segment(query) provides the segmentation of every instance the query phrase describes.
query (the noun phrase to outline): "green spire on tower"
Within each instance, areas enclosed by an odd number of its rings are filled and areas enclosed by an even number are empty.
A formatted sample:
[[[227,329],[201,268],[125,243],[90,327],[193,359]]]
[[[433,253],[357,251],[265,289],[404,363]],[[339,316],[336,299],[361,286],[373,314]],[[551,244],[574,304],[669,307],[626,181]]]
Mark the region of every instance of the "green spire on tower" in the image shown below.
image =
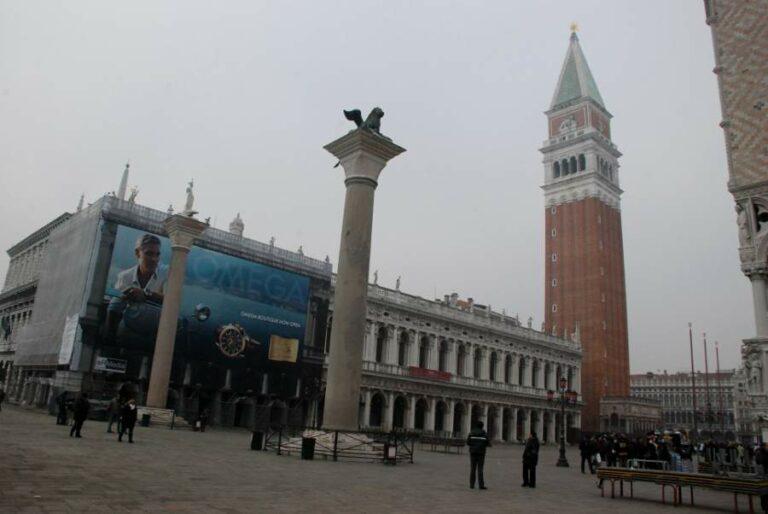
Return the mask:
[[[584,98],[589,98],[605,109],[603,101],[579,43],[578,37],[576,33],[576,25],[572,24],[569,46],[551,105],[549,110],[554,110],[570,102]]]

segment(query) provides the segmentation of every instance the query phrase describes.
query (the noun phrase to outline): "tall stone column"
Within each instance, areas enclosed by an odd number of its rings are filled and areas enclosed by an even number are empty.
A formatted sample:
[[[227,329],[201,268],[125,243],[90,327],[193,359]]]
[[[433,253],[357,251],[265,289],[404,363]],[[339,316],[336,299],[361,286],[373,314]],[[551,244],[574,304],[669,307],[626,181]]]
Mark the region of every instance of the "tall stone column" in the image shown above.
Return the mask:
[[[391,392],[387,392],[385,397],[386,399],[385,414],[384,425],[384,429],[388,431],[393,429],[393,425],[394,403],[394,394]]]
[[[356,129],[324,147],[337,158],[344,170],[346,191],[334,302],[334,327],[332,333],[325,402],[324,426],[329,429],[356,430],[357,405],[361,381],[362,359],[362,343],[365,331],[374,195],[379,175],[387,162],[405,150],[388,139],[368,130]]]
[[[407,365],[413,367],[418,366],[419,339],[420,333],[417,331],[413,333],[409,333],[408,354]]]
[[[408,407],[406,427],[409,430],[415,430],[415,418],[416,400],[416,396],[408,396]]]
[[[360,427],[366,427],[370,426],[371,397],[371,390],[364,390],[364,401],[365,403],[363,413],[363,418],[360,422]]]
[[[425,431],[431,432],[435,430],[436,412],[436,398],[430,398],[428,403],[429,407],[429,410],[426,417],[425,426]]]
[[[447,403],[447,411],[446,411],[443,425],[444,431],[448,432],[449,435],[453,435],[454,416],[455,404],[455,400],[448,400]]]
[[[549,422],[547,432],[547,442],[550,444],[556,444],[556,430],[555,432],[556,424],[556,420],[557,414],[553,411],[548,412]]]
[[[463,427],[462,432],[462,437],[466,437],[470,433],[472,426],[472,412],[473,406],[472,402],[466,401],[466,411],[463,417],[462,422]]]
[[[512,365],[511,384],[518,385],[520,380],[519,373],[519,364],[520,356],[516,354],[512,356]]]
[[[750,276],[752,287],[757,337],[762,338],[768,337],[768,301],[766,287],[766,278],[764,274],[755,273]]]
[[[196,238],[209,226],[205,223],[185,215],[174,215],[165,220],[164,225],[171,241],[171,260],[155,345],[146,403],[148,407],[165,408],[166,404],[177,326],[182,297],[182,291],[185,274],[187,258]]]
[[[489,406],[486,404],[481,406],[481,409],[479,421],[483,421],[484,429],[487,430],[488,428],[488,418]]]
[[[519,408],[512,408],[511,411],[508,441],[511,442],[517,441],[517,426],[518,414]]]
[[[494,410],[494,419],[495,429],[493,439],[495,442],[499,442],[503,441],[503,406],[496,406]]]
[[[527,440],[531,432],[531,420],[532,410],[528,409],[523,411],[524,418],[523,427],[523,441]]]

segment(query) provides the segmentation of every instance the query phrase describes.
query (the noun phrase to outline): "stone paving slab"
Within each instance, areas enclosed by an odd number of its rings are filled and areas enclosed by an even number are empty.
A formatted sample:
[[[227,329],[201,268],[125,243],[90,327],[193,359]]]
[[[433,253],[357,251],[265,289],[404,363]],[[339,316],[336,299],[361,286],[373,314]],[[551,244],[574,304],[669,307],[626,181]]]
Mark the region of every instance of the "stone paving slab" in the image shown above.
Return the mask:
[[[105,434],[106,423],[87,421],[81,439],[70,438],[68,428],[55,425],[55,417],[6,405],[0,415],[0,513],[107,513],[170,513],[308,512],[319,513],[438,512],[442,513],[497,512],[597,513],[619,511],[626,513],[668,512],[673,513],[733,512],[731,495],[696,490],[697,507],[662,505],[658,487],[651,484],[636,484],[634,500],[602,498],[593,477],[579,473],[576,449],[569,449],[572,468],[556,468],[557,452],[553,447],[542,449],[536,489],[521,488],[521,448],[517,446],[493,446],[486,460],[487,491],[468,489],[468,456],[417,451],[415,464],[392,466],[359,462],[303,461],[296,456],[278,456],[272,453],[249,451],[250,433],[238,430],[209,430],[204,433],[156,428],[136,428],[135,444],[117,443],[115,434]]]

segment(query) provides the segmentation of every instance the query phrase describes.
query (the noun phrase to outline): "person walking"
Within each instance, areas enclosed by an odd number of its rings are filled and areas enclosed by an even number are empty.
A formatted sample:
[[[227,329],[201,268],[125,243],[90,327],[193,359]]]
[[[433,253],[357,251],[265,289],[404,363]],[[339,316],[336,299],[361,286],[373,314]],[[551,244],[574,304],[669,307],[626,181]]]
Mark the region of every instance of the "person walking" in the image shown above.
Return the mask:
[[[67,395],[66,390],[60,394],[56,397],[56,402],[58,409],[57,421],[55,422],[59,425],[67,425],[67,400],[66,402]]]
[[[538,456],[540,444],[535,432],[531,432],[529,437],[526,442],[523,454],[523,482],[522,487],[527,487],[536,488],[536,467],[538,463]]]
[[[70,431],[70,437],[81,438],[81,430],[90,409],[90,405],[88,399],[87,394],[81,393],[75,402],[73,408],[73,413],[74,423]]]
[[[589,439],[585,436],[583,436],[579,444],[579,447],[581,459],[581,473],[584,474],[585,472],[585,462],[587,463],[591,474],[593,473],[592,454],[591,455],[590,443]]]
[[[111,401],[107,409],[108,413],[108,420],[107,433],[113,433],[112,428],[113,424],[117,421],[117,431],[120,432],[121,428],[121,407],[119,399],[116,395]]]
[[[471,469],[470,476],[470,488],[474,489],[476,480],[478,478],[479,489],[483,490],[487,489],[484,482],[484,463],[487,447],[491,446],[489,437],[485,430],[482,422],[478,421],[473,429],[468,436],[467,441],[469,448]]]
[[[122,442],[123,435],[127,431],[128,433],[129,443],[133,443],[133,433],[137,418],[137,409],[135,399],[130,399],[125,403],[121,409],[119,432],[118,441]]]

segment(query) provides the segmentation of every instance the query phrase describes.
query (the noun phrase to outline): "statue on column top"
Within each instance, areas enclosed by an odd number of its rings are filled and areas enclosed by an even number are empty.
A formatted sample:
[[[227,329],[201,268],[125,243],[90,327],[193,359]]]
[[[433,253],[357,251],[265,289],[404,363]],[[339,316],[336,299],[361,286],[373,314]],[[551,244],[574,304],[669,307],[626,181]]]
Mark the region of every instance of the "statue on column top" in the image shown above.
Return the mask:
[[[378,284],[378,270],[375,270],[373,275],[374,281],[373,279],[373,284],[376,285]]]
[[[184,209],[183,214],[190,217],[194,216],[198,212],[193,210],[194,198],[193,189],[194,185],[193,180],[190,180],[186,189],[186,200]]]
[[[398,291],[400,290],[401,276],[398,276],[396,280],[396,285],[395,289]]]

